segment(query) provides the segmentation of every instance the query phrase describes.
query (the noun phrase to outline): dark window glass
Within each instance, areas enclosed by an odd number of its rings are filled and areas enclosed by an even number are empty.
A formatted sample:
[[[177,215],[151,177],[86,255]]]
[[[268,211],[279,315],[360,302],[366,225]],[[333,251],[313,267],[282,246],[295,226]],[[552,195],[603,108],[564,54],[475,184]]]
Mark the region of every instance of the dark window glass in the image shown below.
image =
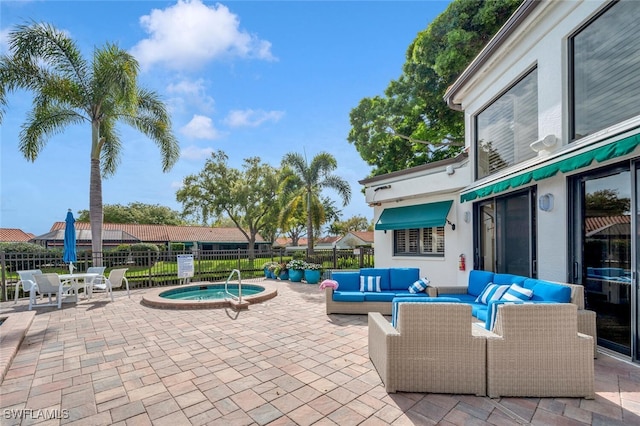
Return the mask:
[[[477,179],[481,178],[513,165],[534,157],[536,153],[530,148],[530,144],[538,139],[538,100],[537,69],[534,69],[522,79],[476,116],[477,132],[476,148],[477,152]]]
[[[640,2],[634,0],[628,1],[624,0],[616,3],[572,38],[572,92],[573,96],[572,113],[572,139],[575,140],[640,114],[640,33],[637,26],[640,21]]]

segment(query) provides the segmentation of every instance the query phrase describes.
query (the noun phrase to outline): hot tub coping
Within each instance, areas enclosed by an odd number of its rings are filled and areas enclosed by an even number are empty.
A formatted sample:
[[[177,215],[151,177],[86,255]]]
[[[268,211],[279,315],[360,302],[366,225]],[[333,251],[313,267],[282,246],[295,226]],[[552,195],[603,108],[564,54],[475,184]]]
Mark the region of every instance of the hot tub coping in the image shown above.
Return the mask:
[[[240,305],[224,299],[216,300],[184,300],[163,298],[159,295],[164,292],[179,288],[196,287],[211,285],[221,285],[225,282],[216,282],[200,281],[187,284],[168,287],[163,287],[152,289],[144,294],[141,303],[146,306],[162,309],[192,309],[235,308]],[[277,288],[273,283],[266,282],[247,282],[242,284],[249,286],[259,286],[264,288],[265,290],[259,293],[251,295],[243,296],[242,300],[250,305],[263,302],[273,298],[277,295]],[[230,282],[229,285],[237,285],[237,282]],[[243,303],[243,309],[246,307]]]

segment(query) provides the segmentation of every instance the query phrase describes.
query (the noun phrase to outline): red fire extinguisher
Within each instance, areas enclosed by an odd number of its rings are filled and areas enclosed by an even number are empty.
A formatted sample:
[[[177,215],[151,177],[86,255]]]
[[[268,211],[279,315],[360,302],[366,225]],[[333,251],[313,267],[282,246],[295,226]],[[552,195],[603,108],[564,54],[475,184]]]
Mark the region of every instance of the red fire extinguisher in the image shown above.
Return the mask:
[[[461,271],[465,271],[466,269],[466,261],[465,256],[464,254],[460,254],[459,259],[459,270]]]

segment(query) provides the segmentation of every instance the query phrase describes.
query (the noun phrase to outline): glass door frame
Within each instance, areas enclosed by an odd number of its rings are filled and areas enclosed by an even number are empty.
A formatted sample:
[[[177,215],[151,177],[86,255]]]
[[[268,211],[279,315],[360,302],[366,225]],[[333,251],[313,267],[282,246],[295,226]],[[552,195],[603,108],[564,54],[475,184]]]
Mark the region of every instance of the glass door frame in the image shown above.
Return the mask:
[[[592,178],[605,177],[619,171],[630,171],[630,191],[631,195],[630,212],[631,217],[630,224],[630,264],[631,270],[630,301],[630,334],[629,338],[630,346],[629,351],[632,361],[636,362],[640,361],[640,337],[637,333],[640,329],[638,290],[638,271],[640,267],[640,237],[638,233],[640,228],[640,183],[640,158],[627,161],[572,176],[567,180],[568,216],[568,249],[567,282],[583,285],[585,289],[585,307],[588,309],[584,271],[584,230],[585,226],[582,209],[585,204],[584,195],[586,178]]]

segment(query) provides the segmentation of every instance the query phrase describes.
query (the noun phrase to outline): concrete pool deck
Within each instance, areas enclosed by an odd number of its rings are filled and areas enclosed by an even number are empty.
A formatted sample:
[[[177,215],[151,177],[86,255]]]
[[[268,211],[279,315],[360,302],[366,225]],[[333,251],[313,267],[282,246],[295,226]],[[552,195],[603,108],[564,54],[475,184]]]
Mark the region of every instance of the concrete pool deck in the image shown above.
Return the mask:
[[[230,309],[191,310],[161,310],[141,305],[143,295],[156,289],[133,289],[130,298],[117,291],[113,303],[103,295],[61,308],[39,308],[0,386],[0,424],[155,425],[358,425],[463,425],[520,425],[524,424],[599,425],[640,425],[640,366],[602,353],[596,361],[596,399],[562,398],[491,398],[460,395],[409,393],[387,394],[367,354],[367,318],[363,315],[325,315],[324,294],[314,285],[260,279],[246,282],[269,283],[277,287],[278,297],[250,306],[248,310],[237,312]],[[2,302],[0,317],[27,310],[27,301]],[[46,414],[58,419],[43,421]],[[14,418],[23,415],[22,423]]]

